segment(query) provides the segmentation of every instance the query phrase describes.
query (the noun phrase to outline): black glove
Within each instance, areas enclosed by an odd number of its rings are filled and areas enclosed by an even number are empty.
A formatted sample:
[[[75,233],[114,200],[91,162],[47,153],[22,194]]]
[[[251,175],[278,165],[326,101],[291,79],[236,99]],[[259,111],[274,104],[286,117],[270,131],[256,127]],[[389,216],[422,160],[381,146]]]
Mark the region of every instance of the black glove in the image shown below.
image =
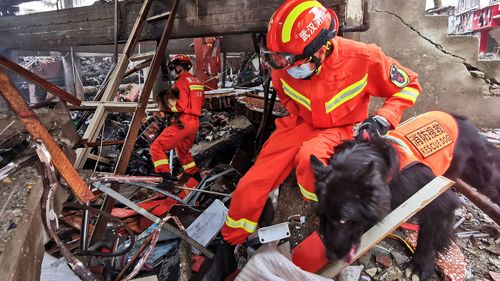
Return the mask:
[[[355,140],[363,140],[367,138],[367,136],[370,137],[385,135],[390,128],[390,124],[384,117],[377,115],[370,117],[361,123],[358,129],[358,133]]]

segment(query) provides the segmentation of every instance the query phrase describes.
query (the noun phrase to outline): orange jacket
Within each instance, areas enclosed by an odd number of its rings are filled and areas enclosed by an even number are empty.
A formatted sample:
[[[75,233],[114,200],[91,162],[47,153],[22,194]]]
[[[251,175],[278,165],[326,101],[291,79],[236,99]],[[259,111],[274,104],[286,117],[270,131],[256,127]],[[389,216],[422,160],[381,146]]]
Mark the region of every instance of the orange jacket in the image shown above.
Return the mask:
[[[368,107],[370,96],[386,97],[385,102],[376,114],[383,116],[394,126],[398,124],[402,116],[403,110],[413,105],[421,90],[417,80],[417,74],[402,66],[395,60],[384,55],[380,48],[372,44],[366,44],[342,38],[337,36],[333,41],[334,49],[332,53],[323,63],[319,73],[307,80],[295,79],[289,75],[286,70],[272,70],[272,77],[273,86],[277,91],[280,100],[290,113],[298,115],[315,128],[326,128],[347,125],[363,121],[368,115]]]
[[[186,71],[182,71],[178,77],[173,87],[179,89],[179,99],[174,107],[169,108],[169,111],[174,112],[180,112],[197,116],[201,116],[202,108],[205,101],[204,94],[204,88],[203,84],[195,77],[190,73]]]
[[[423,163],[431,169],[435,175],[443,175],[449,167],[451,163],[456,142],[458,135],[458,127],[454,118],[450,115],[446,113],[437,111],[432,111],[420,115],[414,118],[408,120],[399,125],[395,130],[390,131],[384,137],[395,142],[394,147],[398,153],[400,161],[400,170],[410,166],[412,164],[419,162]]]

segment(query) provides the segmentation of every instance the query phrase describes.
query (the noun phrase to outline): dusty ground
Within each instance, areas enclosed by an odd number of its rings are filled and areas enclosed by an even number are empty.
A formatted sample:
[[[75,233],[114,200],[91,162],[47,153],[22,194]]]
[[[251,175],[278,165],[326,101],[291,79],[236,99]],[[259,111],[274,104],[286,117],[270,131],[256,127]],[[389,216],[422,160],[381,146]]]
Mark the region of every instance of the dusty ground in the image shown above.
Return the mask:
[[[29,166],[21,169],[1,181],[0,182],[0,255],[5,249],[6,243],[15,234],[15,230],[19,225],[23,223],[24,214],[27,213],[27,201],[31,191],[40,180],[40,176],[34,167]]]

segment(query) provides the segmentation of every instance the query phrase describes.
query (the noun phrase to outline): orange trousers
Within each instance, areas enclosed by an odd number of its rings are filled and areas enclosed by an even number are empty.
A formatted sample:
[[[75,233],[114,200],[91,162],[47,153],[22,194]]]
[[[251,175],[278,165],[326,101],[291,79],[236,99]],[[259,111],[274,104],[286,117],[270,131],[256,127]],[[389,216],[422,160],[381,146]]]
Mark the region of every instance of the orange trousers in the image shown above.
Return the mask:
[[[221,231],[224,239],[234,245],[244,243],[248,236],[256,230],[258,221],[270,192],[281,184],[295,167],[299,189],[306,200],[317,201],[317,197],[314,193],[315,179],[310,163],[310,156],[315,155],[326,164],[333,154],[333,148],[343,140],[353,138],[353,125],[324,129],[314,128],[309,124],[295,116],[288,116],[276,120],[276,130],[270,137],[263,147],[254,165],[240,180],[232,196],[230,207],[226,221]]]
[[[197,116],[186,114],[181,114],[180,119],[185,128],[181,129],[175,125],[172,125],[164,129],[158,137],[153,142],[150,146],[150,152],[156,173],[166,173],[170,172],[169,159],[169,150],[176,149],[177,156],[182,164],[185,173],[195,173],[198,169],[190,152],[190,150],[194,143],[199,126],[199,117]]]

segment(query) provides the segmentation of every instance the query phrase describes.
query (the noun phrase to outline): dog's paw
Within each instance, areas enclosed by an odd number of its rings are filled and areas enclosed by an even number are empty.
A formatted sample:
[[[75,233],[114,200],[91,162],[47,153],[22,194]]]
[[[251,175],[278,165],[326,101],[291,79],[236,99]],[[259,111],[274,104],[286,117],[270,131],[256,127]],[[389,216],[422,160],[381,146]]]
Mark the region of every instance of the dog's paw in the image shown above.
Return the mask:
[[[413,281],[424,281],[428,279],[432,274],[434,271],[434,267],[432,262],[424,261],[420,261],[415,259],[410,262],[410,267],[406,269],[405,274],[407,278]]]

